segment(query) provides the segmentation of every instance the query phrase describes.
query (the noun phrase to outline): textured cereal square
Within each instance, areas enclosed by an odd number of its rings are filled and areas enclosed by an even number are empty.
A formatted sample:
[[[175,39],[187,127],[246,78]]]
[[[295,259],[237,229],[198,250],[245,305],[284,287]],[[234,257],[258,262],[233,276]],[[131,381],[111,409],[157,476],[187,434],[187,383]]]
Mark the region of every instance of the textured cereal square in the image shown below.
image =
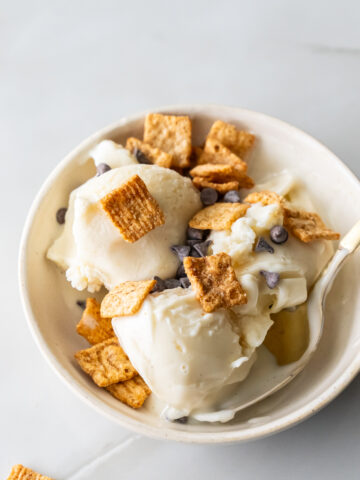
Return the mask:
[[[118,316],[133,315],[140,309],[144,300],[156,284],[156,280],[146,280],[148,281],[125,282],[118,285],[107,294],[102,301],[101,305],[100,312],[103,317],[110,317],[112,318]]]
[[[126,142],[126,147],[137,159],[141,163],[147,163],[156,165],[167,168],[171,168],[172,159],[172,155],[148,144],[134,137],[129,137]]]
[[[101,387],[106,387],[112,384],[128,380],[134,377],[137,373],[121,346],[120,346],[116,337],[113,337],[89,348],[76,353],[75,357],[83,371],[91,376],[94,382]]]
[[[44,476],[30,469],[19,464],[14,466],[13,465],[10,475],[7,480],[52,480],[50,477]]]
[[[207,137],[215,139],[241,158],[245,158],[246,154],[250,151],[254,144],[255,140],[255,136],[247,131],[238,130],[234,125],[229,124],[222,121],[218,120],[212,126]]]
[[[204,188],[212,188],[216,190],[221,194],[224,194],[232,190],[238,190],[239,188],[239,183],[238,181],[234,181],[223,183],[218,183],[212,182],[207,179],[203,177],[195,177],[194,176],[193,181],[194,186],[200,190]]]
[[[84,337],[90,344],[94,345],[115,336],[111,323],[111,319],[102,317],[100,313],[100,305],[95,298],[87,298],[86,303],[86,307],[80,321],[76,327],[78,334]]]
[[[231,225],[239,218],[245,215],[249,205],[238,203],[215,203],[215,204],[205,208],[200,211],[190,220],[189,225],[192,228],[203,230],[209,229],[214,230],[225,230],[230,229]]]
[[[210,163],[235,165],[242,169],[245,173],[247,170],[247,166],[246,162],[242,160],[239,156],[234,153],[228,148],[217,140],[218,139],[208,137],[205,144],[203,151],[200,156],[198,160],[198,164],[205,164]]]
[[[144,127],[144,141],[149,144],[159,149],[172,155],[172,167],[185,168],[190,165],[190,157],[192,149],[191,142],[191,119],[187,116],[182,116],[164,115],[156,113],[147,114]]]
[[[112,395],[123,403],[133,408],[140,408],[151,393],[150,389],[139,374],[131,379],[124,382],[119,383],[111,385],[106,388]]]
[[[255,203],[260,203],[264,206],[266,206],[272,204],[278,204],[284,207],[286,202],[283,196],[271,191],[261,191],[259,192],[253,192],[246,196],[246,197],[243,202],[254,204]]]
[[[100,200],[102,207],[113,223],[118,229],[126,241],[133,243],[155,228],[164,224],[165,220],[164,214],[157,203],[148,190],[144,182],[138,175],[134,175],[120,187],[112,191]]]
[[[292,234],[303,242],[307,243],[317,239],[336,240],[340,239],[340,234],[333,231],[327,228],[318,214],[314,213],[297,210],[292,210],[287,208],[285,211],[284,221],[284,225],[289,229]]]
[[[186,257],[184,260],[184,268],[199,301],[204,311],[208,313],[220,308],[229,308],[235,305],[243,304],[247,303],[247,297],[246,293],[237,279],[235,272],[231,264],[231,257],[225,253],[218,253],[220,254],[210,256],[197,258],[193,257]]]
[[[199,179],[204,178],[208,182],[216,183],[217,184],[233,182],[238,182],[238,186],[231,189],[246,188],[251,188],[255,185],[253,181],[242,168],[236,165],[220,164],[203,164],[195,166],[190,172],[190,175],[197,179],[194,183],[197,187],[197,183],[202,186]]]

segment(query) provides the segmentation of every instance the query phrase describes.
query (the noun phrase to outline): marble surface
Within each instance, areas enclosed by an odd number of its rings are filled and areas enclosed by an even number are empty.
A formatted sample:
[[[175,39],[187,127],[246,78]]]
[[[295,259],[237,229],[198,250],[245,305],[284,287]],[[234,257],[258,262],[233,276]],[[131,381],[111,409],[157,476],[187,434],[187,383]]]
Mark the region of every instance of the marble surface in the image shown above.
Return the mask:
[[[156,106],[174,103],[222,103],[261,111],[288,121],[310,133],[328,146],[359,176],[360,70],[359,1],[230,1],[96,1],[0,1],[0,151],[1,173],[0,206],[1,303],[0,368],[1,387],[0,404],[0,478],[6,478],[12,464],[20,462],[60,480],[161,478],[236,479],[358,479],[360,474],[360,421],[359,408],[360,382],[359,377],[331,404],[311,419],[288,431],[253,443],[227,446],[196,446],[161,442],[140,437],[113,424],[86,406],[67,389],[46,364],[30,335],[20,303],[17,282],[17,257],[20,234],[30,204],[40,185],[61,158],[87,135],[124,115]]]

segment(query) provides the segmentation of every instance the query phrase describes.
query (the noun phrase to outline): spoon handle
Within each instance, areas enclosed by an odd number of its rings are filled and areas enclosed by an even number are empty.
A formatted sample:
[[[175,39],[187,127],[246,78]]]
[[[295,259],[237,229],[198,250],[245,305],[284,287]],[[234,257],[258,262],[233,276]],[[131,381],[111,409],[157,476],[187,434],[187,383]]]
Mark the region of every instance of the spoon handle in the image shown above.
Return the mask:
[[[339,249],[345,249],[350,253],[354,252],[359,246],[360,244],[360,219],[350,230],[340,242]]]

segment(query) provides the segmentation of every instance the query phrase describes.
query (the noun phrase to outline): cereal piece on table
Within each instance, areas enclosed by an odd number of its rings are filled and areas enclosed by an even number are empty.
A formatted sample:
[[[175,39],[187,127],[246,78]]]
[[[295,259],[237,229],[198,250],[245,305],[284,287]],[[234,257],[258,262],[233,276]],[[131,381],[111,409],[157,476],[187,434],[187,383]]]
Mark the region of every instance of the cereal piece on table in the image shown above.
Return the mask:
[[[126,147],[137,159],[140,163],[144,163],[139,159],[138,151],[150,161],[148,162],[162,167],[169,168],[171,167],[172,155],[148,144],[134,137],[129,137],[126,142]]]
[[[122,348],[119,344],[117,338],[113,337],[89,348],[76,353],[75,357],[82,369],[91,376],[94,382],[101,387],[106,387],[115,383],[128,380],[137,375],[136,371]]]
[[[156,201],[151,195],[142,179],[138,175],[134,175],[118,188],[112,191],[100,200],[102,207],[113,223],[118,229],[126,241],[133,243],[155,228],[164,224],[165,220],[164,214]]]
[[[192,181],[193,181],[194,186],[199,189],[208,188],[212,188],[216,190],[220,193],[222,194],[226,193],[231,190],[238,190],[239,188],[239,183],[238,181],[234,181],[223,183],[218,183],[212,182],[207,179],[203,177],[194,177]]]
[[[192,228],[203,230],[211,229],[212,230],[225,230],[230,229],[231,225],[239,218],[245,215],[249,205],[238,203],[217,203],[201,210],[190,220],[189,225]]]
[[[237,279],[235,272],[231,264],[231,257],[225,253],[218,253],[220,254],[210,256],[197,258],[193,257],[186,257],[184,260],[185,271],[196,294],[196,296],[205,312],[209,313],[219,308],[229,308],[235,305],[243,304],[247,303],[247,296],[241,285]]]
[[[213,138],[215,139],[241,158],[244,158],[254,145],[255,140],[255,136],[247,131],[238,130],[234,125],[229,124],[219,120],[212,125],[207,138]]]
[[[122,283],[113,288],[103,299],[101,305],[100,312],[103,317],[112,317],[130,315],[135,314],[141,307],[144,300],[156,284],[156,280],[152,279],[153,280],[139,281],[130,281]]]
[[[235,165],[242,169],[245,173],[247,170],[247,164],[240,157],[235,154],[228,148],[222,144],[216,139],[212,138],[207,138],[203,151],[198,160],[198,164],[205,164],[210,163]]]
[[[156,113],[151,113],[146,116],[144,128],[144,142],[172,155],[172,167],[185,168],[190,165],[190,157],[192,149],[191,142],[191,119],[187,116],[182,116],[164,115]]]
[[[292,234],[303,242],[307,243],[317,239],[336,240],[340,239],[340,234],[333,231],[327,228],[318,214],[314,213],[297,210],[292,210],[287,208],[285,211],[284,220],[284,225],[289,229]]]
[[[151,393],[152,392],[139,374],[131,379],[124,382],[119,383],[111,385],[106,388],[112,395],[123,403],[133,408],[140,408]]]
[[[77,333],[85,338],[90,344],[94,345],[115,336],[111,323],[111,319],[102,317],[100,313],[100,305],[95,298],[87,298],[86,303],[86,307],[80,321],[76,327]]]
[[[13,466],[10,475],[7,480],[52,480],[51,478],[40,474],[34,471],[29,468],[25,467],[20,464]]]
[[[282,206],[284,206],[286,202],[285,201],[284,197],[274,192],[264,190],[266,191],[254,192],[250,193],[244,200],[244,202],[250,203],[252,204],[256,203],[260,203],[264,206],[270,205],[273,204],[278,204]]]

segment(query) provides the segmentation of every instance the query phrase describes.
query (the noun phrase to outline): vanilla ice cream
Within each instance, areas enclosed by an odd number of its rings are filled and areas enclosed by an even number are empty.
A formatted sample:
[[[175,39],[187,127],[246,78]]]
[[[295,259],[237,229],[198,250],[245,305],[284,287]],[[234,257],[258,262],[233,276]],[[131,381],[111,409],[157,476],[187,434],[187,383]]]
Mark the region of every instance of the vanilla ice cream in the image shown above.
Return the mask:
[[[213,242],[209,254],[223,252],[230,254],[237,277],[247,294],[248,303],[227,309],[220,309],[212,313],[205,313],[196,299],[192,288],[168,290],[148,296],[142,307],[134,316],[113,318],[113,328],[129,358],[156,396],[167,405],[166,418],[176,418],[211,410],[224,387],[244,380],[256,358],[256,350],[263,342],[272,322],[270,314],[299,305],[306,301],[309,288],[326,264],[333,252],[332,243],[320,240],[306,245],[291,236],[283,245],[274,245],[274,254],[253,251],[256,239],[260,234],[267,238],[270,230],[274,225],[283,225],[282,211],[278,205],[263,206],[255,203],[247,211],[246,215],[234,222],[230,230],[212,231],[209,239]],[[270,289],[260,274],[261,270],[280,272],[281,280],[275,288]],[[288,194],[295,186],[292,179]]]
[[[113,327],[120,343],[129,356],[132,363],[158,398],[162,399],[170,408],[176,418],[188,415],[195,410],[208,406],[208,397],[222,389],[226,385],[233,384],[244,379],[255,359],[252,355],[257,347],[262,343],[268,329],[272,323],[269,314],[239,318],[231,310],[221,309],[211,313],[205,313],[196,299],[193,290],[177,288],[148,296],[139,312],[132,316],[113,318]]]
[[[130,280],[134,281],[152,278],[156,275],[165,278],[174,277],[179,262],[170,249],[170,245],[184,243],[188,221],[201,207],[199,193],[192,184],[190,179],[182,176],[173,170],[151,165],[134,164],[118,167],[92,178],[71,193],[65,224],[61,235],[48,250],[47,256],[66,271],[66,276],[74,288],[80,290],[87,289],[91,292],[98,291],[103,284],[109,290],[119,283]],[[164,213],[165,217],[165,224],[156,228],[134,243],[125,241],[102,209],[99,200],[113,190],[121,186],[124,182],[135,174],[140,176]],[[123,149],[110,145],[111,151],[115,148],[123,159],[131,154],[124,154]],[[101,162],[115,164],[107,154],[100,157]],[[92,155],[99,160],[100,149]],[[104,142],[98,146],[104,148]]]
[[[110,140],[103,140],[98,144],[89,152],[89,156],[94,160],[95,166],[97,166],[103,163],[107,164],[112,169],[128,165],[138,164],[136,158],[126,149],[121,145],[114,142]]]

